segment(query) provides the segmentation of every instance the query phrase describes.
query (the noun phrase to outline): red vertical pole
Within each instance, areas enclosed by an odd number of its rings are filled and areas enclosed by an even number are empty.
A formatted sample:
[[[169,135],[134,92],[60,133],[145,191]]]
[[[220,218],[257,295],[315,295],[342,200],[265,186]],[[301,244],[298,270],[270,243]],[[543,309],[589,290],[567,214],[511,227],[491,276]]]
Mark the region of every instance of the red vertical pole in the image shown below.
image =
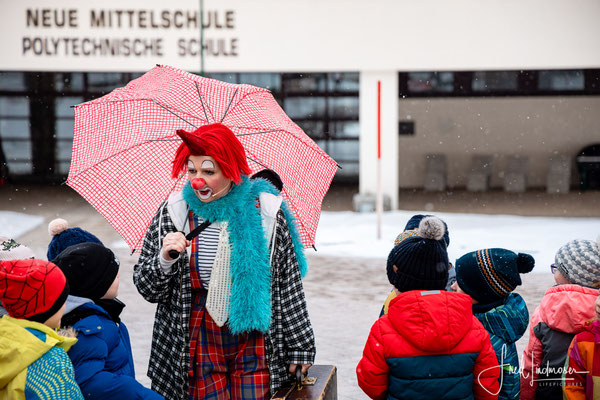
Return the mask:
[[[378,81],[377,84],[377,179],[376,209],[377,215],[377,239],[381,239],[381,224],[383,208],[383,198],[382,194],[381,173],[381,104],[381,81]]]
[[[378,81],[377,86],[377,158],[381,160],[381,81]]]

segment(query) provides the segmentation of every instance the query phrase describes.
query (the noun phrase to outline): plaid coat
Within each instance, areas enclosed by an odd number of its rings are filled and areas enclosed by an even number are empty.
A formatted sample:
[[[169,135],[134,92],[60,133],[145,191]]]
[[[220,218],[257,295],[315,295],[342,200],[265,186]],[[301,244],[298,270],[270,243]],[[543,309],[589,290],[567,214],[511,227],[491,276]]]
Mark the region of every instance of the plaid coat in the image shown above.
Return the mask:
[[[134,268],[134,282],[141,295],[150,302],[157,303],[148,375],[152,381],[152,389],[161,394],[167,399],[188,399],[189,337],[189,325],[192,296],[188,254],[184,253],[167,274],[159,263],[159,258],[162,240],[168,232],[183,231],[187,213],[184,200],[175,194],[160,207],[149,227],[138,262]],[[270,375],[270,386],[272,392],[289,380],[288,365],[292,363],[313,363],[315,352],[314,337],[306,306],[299,269],[287,223],[280,209],[276,215],[276,221],[271,262],[271,301],[272,317],[270,326],[265,338],[266,352]],[[174,210],[186,209],[185,215],[175,215]]]

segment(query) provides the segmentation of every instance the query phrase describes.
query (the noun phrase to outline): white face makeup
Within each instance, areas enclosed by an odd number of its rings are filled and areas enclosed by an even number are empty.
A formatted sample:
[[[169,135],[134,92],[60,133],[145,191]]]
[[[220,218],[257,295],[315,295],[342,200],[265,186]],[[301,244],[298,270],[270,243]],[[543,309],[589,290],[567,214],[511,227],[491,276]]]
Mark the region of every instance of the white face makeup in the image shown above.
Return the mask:
[[[188,177],[191,182],[197,197],[203,202],[210,202],[226,195],[230,189],[232,181],[224,176],[217,162],[211,156],[190,156],[187,163],[188,171]]]

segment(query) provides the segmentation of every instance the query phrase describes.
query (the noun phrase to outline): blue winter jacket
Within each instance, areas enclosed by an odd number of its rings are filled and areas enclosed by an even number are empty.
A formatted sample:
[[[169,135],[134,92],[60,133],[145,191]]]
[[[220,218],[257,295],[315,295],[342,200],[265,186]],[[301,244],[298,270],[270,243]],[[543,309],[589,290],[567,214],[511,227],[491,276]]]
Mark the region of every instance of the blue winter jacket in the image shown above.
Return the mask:
[[[511,400],[520,398],[520,380],[519,357],[515,343],[525,332],[528,326],[529,316],[525,301],[519,294],[514,293],[510,293],[502,304],[485,312],[477,312],[478,308],[475,304],[473,308],[474,315],[482,324],[489,334],[492,346],[496,354],[499,365],[502,366],[502,374],[500,378],[501,390],[499,394],[499,399],[510,399]]]
[[[90,314],[74,324],[73,329],[77,331],[78,342],[68,352],[74,366],[76,379],[86,400],[107,399],[164,399],[160,395],[140,384],[135,378],[134,365],[128,331],[124,323],[115,323],[104,309],[90,301],[76,308],[77,312],[85,312]]]

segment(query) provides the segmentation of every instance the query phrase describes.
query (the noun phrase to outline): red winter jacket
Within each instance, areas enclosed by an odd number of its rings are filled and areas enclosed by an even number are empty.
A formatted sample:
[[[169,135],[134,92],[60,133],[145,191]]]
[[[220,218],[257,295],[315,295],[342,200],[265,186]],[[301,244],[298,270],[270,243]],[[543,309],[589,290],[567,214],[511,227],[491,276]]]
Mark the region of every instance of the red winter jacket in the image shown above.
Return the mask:
[[[499,390],[498,380],[500,371],[495,353],[490,343],[489,335],[480,322],[472,315],[472,298],[463,294],[436,290],[432,291],[412,291],[401,293],[391,301],[388,314],[383,316],[373,325],[363,353],[363,357],[357,367],[358,384],[368,396],[375,399],[497,399]]]

